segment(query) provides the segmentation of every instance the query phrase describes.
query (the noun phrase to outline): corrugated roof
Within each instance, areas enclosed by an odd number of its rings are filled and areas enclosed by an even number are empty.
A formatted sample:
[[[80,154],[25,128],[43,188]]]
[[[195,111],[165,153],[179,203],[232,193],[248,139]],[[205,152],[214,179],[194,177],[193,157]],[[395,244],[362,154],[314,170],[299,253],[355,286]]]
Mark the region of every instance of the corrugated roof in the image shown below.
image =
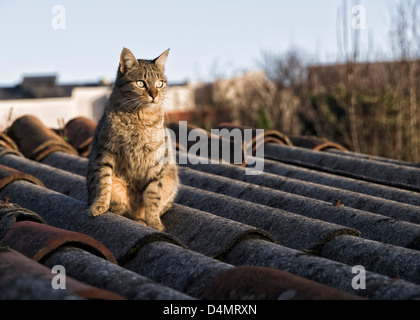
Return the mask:
[[[417,174],[419,169],[412,164],[351,153],[338,145],[317,139],[304,137],[287,137],[277,132],[267,132],[259,137],[254,129],[253,150],[264,147],[264,158],[257,158],[265,171],[256,175],[248,175],[245,161],[237,165],[224,163],[208,164],[184,161],[195,157],[187,153],[191,145],[179,145],[178,156],[182,186],[175,204],[162,218],[166,230],[161,232],[109,212],[94,218],[88,213],[85,179],[87,167],[87,155],[95,123],[88,119],[76,118],[66,126],[67,141],[43,125],[41,121],[30,115],[16,120],[0,141],[0,198],[4,199],[0,209],[0,230],[1,244],[0,261],[9,261],[5,254],[16,255],[18,250],[38,266],[64,265],[68,276],[88,285],[126,299],[363,299],[420,299],[420,228]],[[2,298],[32,298],[21,293],[26,281],[9,281],[8,272],[0,268],[0,285],[5,293]],[[365,268],[366,289],[354,288],[355,266]],[[54,294],[44,281],[34,285],[44,289],[33,298],[55,298]],[[68,291],[67,295],[56,298],[96,298]],[[37,279],[22,267],[17,272],[28,275],[28,285]],[[221,138],[206,132],[202,133],[210,141]],[[97,299],[113,299],[101,293]],[[228,123],[219,128],[235,128]],[[26,236],[19,241],[18,232]],[[25,246],[24,238],[33,243]]]

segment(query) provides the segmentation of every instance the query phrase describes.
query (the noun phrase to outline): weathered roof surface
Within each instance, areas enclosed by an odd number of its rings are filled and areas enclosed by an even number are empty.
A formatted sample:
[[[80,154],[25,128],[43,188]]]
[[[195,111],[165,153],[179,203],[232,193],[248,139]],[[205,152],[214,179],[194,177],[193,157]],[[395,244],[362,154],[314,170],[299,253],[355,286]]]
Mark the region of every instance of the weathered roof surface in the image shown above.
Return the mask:
[[[195,155],[187,154],[191,145],[179,145],[178,156],[182,184],[175,204],[162,218],[166,230],[161,232],[109,212],[94,218],[88,214],[86,183],[87,157],[94,126],[90,119],[78,118],[66,125],[66,135],[75,141],[66,141],[52,130],[44,127],[39,119],[28,116],[13,123],[9,136],[0,137],[0,185],[0,247],[0,262],[8,259],[5,254],[16,255],[18,251],[38,267],[65,266],[68,276],[94,288],[128,299],[363,299],[420,299],[420,214],[417,177],[418,169],[415,165],[352,153],[333,143],[305,137],[287,137],[275,131],[260,135],[254,129],[251,150],[263,147],[265,158],[257,158],[265,172],[249,176],[244,160],[237,165],[225,163],[203,164]],[[7,292],[1,298],[59,298],[94,298],[69,291],[56,297],[42,276],[39,280],[23,267],[16,272],[28,275],[27,285],[43,288],[33,297],[23,295],[25,281],[9,280],[7,268],[0,268],[0,283]],[[355,266],[363,267],[366,287],[362,289],[355,286]],[[203,137],[209,141],[220,140],[215,135],[203,132]],[[223,124],[220,128],[235,129],[229,124]],[[113,298],[102,294],[99,299]],[[232,142],[230,151],[237,146]]]

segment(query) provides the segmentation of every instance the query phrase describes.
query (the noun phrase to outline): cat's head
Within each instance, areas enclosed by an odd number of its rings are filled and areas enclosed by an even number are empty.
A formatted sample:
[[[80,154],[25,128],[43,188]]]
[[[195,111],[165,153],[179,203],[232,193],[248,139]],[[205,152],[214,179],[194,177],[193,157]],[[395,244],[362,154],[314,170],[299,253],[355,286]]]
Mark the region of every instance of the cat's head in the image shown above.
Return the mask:
[[[129,49],[124,48],[121,53],[119,66],[114,90],[117,90],[119,97],[124,99],[129,106],[148,107],[152,107],[155,105],[161,105],[166,91],[167,81],[164,74],[166,61],[169,53],[169,49],[165,51],[159,56],[152,60],[137,59]]]

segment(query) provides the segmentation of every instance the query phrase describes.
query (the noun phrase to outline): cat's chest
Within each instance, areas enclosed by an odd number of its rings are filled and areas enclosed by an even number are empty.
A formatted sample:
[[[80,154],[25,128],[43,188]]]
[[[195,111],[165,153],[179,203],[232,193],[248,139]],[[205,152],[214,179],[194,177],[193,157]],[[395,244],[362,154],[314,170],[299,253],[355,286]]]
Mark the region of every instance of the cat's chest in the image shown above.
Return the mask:
[[[115,154],[117,158],[116,165],[121,168],[123,172],[143,172],[148,170],[148,168],[156,166],[164,154],[165,139],[162,130],[155,128],[147,130],[140,128],[133,128],[130,130],[124,130],[123,132],[115,133],[112,138],[114,141],[113,145]]]

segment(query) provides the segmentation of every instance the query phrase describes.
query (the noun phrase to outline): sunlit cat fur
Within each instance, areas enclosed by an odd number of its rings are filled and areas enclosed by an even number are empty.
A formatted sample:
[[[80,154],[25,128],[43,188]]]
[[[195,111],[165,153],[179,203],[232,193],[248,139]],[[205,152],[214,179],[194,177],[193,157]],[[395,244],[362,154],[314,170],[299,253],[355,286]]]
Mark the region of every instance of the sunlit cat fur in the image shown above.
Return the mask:
[[[162,105],[166,89],[165,65],[169,49],[153,60],[137,60],[130,50],[125,48],[121,51],[120,62],[114,87],[103,115],[99,122],[93,139],[92,150],[90,154],[87,178],[90,210],[91,215],[97,216],[109,210],[147,225],[158,230],[164,230],[160,216],[170,208],[176,196],[179,185],[178,171],[174,156],[170,138],[164,124],[164,113]]]

